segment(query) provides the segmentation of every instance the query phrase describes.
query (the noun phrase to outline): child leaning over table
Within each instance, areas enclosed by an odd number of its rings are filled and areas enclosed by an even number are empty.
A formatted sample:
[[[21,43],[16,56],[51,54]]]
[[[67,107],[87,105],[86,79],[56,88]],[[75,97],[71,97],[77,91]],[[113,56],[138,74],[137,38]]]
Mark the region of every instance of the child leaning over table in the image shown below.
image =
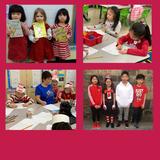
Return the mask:
[[[21,84],[20,83],[17,87],[15,92],[13,93],[15,94],[11,94],[6,103],[7,107],[14,108],[18,107],[17,106],[16,103],[24,103],[23,105],[24,107],[28,107],[30,105],[34,103],[34,100],[25,94],[26,91],[23,85]]]

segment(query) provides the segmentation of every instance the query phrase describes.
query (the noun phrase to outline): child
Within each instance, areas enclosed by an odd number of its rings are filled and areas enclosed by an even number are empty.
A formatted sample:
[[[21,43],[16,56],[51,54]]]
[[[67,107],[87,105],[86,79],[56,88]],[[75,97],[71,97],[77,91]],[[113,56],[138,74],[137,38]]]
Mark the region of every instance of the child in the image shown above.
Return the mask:
[[[100,111],[102,103],[102,88],[99,84],[99,80],[97,76],[96,75],[92,75],[94,76],[91,76],[90,81],[91,84],[88,87],[88,94],[90,102],[90,106],[92,113],[92,119],[93,123],[92,126],[93,130],[95,128],[100,128]]]
[[[134,23],[130,29],[128,34],[119,38],[117,45],[117,48],[121,54],[130,54],[138,56],[146,56],[148,52],[148,49],[151,44],[151,36],[149,26],[140,22],[136,22],[138,23]],[[128,49],[122,49],[122,45],[125,43],[132,47]]]
[[[112,80],[111,77],[107,76],[105,79],[105,82],[106,86],[103,93],[103,107],[106,113],[106,127],[109,127],[110,122],[111,124],[111,128],[114,128],[114,120],[115,112],[114,114],[115,106],[115,94],[114,85]]]
[[[120,12],[118,8],[114,6],[113,6],[109,8],[108,8],[107,12],[105,16],[105,22],[104,20],[105,26],[105,31],[110,34],[117,37],[120,32],[121,28],[121,23],[119,19],[120,19]]]
[[[34,100],[25,94],[25,89],[23,85],[21,84],[19,84],[16,89],[15,93],[12,95],[10,95],[10,96],[6,103],[7,107],[14,108],[18,107],[17,106],[16,103],[24,103],[23,106],[26,107],[27,107],[33,103],[34,103]]]
[[[51,29],[49,25],[46,22],[47,19],[45,11],[41,8],[37,8],[34,13],[33,23],[34,22],[43,23],[45,24],[45,28],[47,33],[47,37],[37,38],[35,38],[35,35],[33,25],[32,25],[30,29],[30,33],[29,38],[32,43],[31,45],[30,56],[31,59],[37,62],[45,62],[46,58],[47,60],[51,60],[53,57],[53,53],[52,44],[50,40],[52,39]]]
[[[64,89],[59,95],[60,101],[65,101],[72,102],[76,99],[76,95],[72,85],[68,83],[67,83],[64,88]]]
[[[11,5],[9,9],[8,19],[11,20],[19,20],[21,24],[23,35],[23,37],[13,37],[11,38],[10,36],[12,32],[7,26],[7,35],[9,36],[8,53],[8,59],[12,60],[13,61],[18,62],[25,61],[27,57],[27,43],[28,39],[27,38],[29,34],[29,29],[25,21],[26,21],[26,18],[24,10],[22,6],[18,5]]]
[[[142,113],[143,110],[145,105],[146,97],[148,91],[146,85],[144,84],[145,78],[146,77],[142,74],[138,74],[136,77],[136,85],[133,86],[134,92],[133,107],[133,115],[132,115],[134,126],[137,128],[139,128],[139,123],[141,119]]]
[[[128,128],[129,124],[128,123],[129,109],[131,102],[132,104],[133,98],[133,88],[131,84],[129,82],[129,73],[127,71],[123,71],[121,74],[121,82],[117,85],[116,90],[116,99],[119,109],[118,123],[117,126],[118,127],[120,126],[122,122],[122,117],[124,111],[124,119],[126,128]]]
[[[52,87],[54,93],[55,93],[54,97],[55,95],[55,102],[56,104],[59,100],[58,95],[59,97],[59,91],[58,84],[58,80],[56,79],[52,79]]]
[[[62,61],[62,62],[68,58],[70,56],[69,41],[71,39],[72,35],[72,30],[70,24],[69,26],[69,21],[70,19],[68,11],[64,8],[63,8],[58,11],[55,19],[55,23],[52,28],[53,28],[53,35],[54,39],[53,48],[56,59],[57,62]],[[58,33],[57,33],[58,31],[60,36],[58,38]]]

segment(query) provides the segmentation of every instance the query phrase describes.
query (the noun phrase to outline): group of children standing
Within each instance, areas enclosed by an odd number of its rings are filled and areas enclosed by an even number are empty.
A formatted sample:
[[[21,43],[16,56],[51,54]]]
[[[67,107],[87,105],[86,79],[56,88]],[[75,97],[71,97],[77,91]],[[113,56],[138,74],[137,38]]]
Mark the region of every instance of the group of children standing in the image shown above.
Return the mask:
[[[29,58],[35,62],[42,63],[40,62],[45,62],[48,60],[52,60],[54,57],[59,63],[59,61],[63,61],[67,59],[70,55],[69,42],[72,36],[72,30],[70,25],[69,24],[70,17],[67,9],[63,8],[58,11],[55,20],[55,24],[51,26],[47,23],[47,16],[45,12],[42,8],[37,8],[34,13],[33,19],[33,23],[35,22],[44,23],[46,31],[47,37],[37,38],[36,39],[33,24],[29,28],[26,22],[26,17],[25,12],[22,6],[18,5],[11,5],[9,9],[8,19],[11,20],[19,20],[21,24],[21,26],[23,33],[23,37],[16,37],[14,38],[10,37],[11,33],[11,29],[7,28],[7,34],[9,38],[8,51],[8,58],[13,61],[16,62],[22,62]],[[58,29],[61,28],[65,31],[64,38],[65,36],[65,41],[61,41],[60,39],[57,39],[55,34],[57,29]],[[30,47],[28,47],[29,45],[30,43]]]
[[[93,123],[92,128],[100,128],[100,113],[102,108],[103,108],[105,112],[106,126],[108,128],[110,124],[112,129],[113,128],[115,127],[115,120],[117,120],[117,124],[116,127],[120,127],[123,121],[124,121],[126,129],[127,128],[129,127],[129,109],[131,105],[133,106],[132,121],[135,127],[135,128],[139,128],[139,123],[141,119],[142,113],[143,110],[145,106],[146,96],[148,91],[146,86],[144,82],[146,77],[142,74],[138,74],[136,77],[136,84],[132,86],[129,81],[129,74],[126,70],[121,73],[121,80],[115,89],[114,84],[112,79],[110,76],[106,76],[105,79],[105,86],[104,90],[100,84],[98,76],[95,75],[91,76],[90,81],[91,84],[88,87],[88,94],[90,102],[90,106],[92,113],[92,119]],[[116,116],[116,112],[118,106],[119,113],[118,114],[118,119]]]

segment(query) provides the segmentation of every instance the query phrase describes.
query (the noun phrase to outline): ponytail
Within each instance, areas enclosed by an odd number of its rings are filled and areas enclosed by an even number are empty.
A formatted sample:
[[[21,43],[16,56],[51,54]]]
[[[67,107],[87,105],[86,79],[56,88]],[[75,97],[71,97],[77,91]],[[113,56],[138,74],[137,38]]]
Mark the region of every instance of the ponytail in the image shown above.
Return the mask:
[[[149,27],[146,23],[145,26],[145,39],[147,39],[149,43],[150,46],[152,44],[151,40],[151,36]]]

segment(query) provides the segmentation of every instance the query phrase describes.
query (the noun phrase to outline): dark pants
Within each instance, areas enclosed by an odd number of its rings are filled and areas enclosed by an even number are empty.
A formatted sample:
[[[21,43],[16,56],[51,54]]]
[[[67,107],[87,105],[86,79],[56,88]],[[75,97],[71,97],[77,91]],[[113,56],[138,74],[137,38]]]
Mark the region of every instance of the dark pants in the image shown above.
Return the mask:
[[[101,108],[96,109],[96,108],[92,106],[91,108],[92,114],[92,120],[93,122],[100,121],[100,112]]]
[[[141,107],[135,108],[134,106],[133,111],[133,115],[132,116],[134,124],[135,123],[139,123],[141,119],[142,115],[142,111],[143,111]]]

